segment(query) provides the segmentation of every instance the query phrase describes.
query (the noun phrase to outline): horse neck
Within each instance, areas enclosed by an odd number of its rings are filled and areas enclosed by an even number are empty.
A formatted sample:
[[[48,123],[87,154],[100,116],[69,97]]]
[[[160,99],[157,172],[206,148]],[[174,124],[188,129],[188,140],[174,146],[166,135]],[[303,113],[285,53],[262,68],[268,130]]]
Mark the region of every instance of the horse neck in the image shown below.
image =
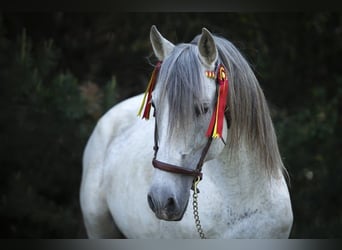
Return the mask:
[[[223,182],[231,188],[233,186],[240,189],[239,192],[244,193],[249,196],[253,193],[257,193],[264,189],[264,187],[270,183],[270,177],[262,165],[256,159],[252,157],[253,154],[247,150],[247,146],[243,143],[241,143],[240,148],[233,152],[231,152],[228,143],[218,157],[218,159],[221,164],[221,169],[218,174],[223,178],[224,178]]]

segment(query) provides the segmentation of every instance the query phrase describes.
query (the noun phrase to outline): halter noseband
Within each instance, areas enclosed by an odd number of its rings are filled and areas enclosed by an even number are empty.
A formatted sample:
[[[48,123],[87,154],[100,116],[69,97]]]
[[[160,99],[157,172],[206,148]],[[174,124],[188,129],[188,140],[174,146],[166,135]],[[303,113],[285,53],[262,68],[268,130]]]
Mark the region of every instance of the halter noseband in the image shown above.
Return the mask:
[[[154,148],[153,146],[154,154],[152,164],[155,168],[172,173],[185,175],[194,177],[192,188],[193,190],[195,187],[195,182],[199,182],[202,178],[202,167],[206,156],[209,150],[213,138],[222,138],[223,120],[225,115],[226,109],[226,99],[228,91],[228,81],[225,69],[221,63],[215,71],[206,71],[205,73],[208,78],[215,79],[216,77],[217,85],[217,97],[215,109],[212,117],[210,122],[208,130],[206,134],[208,138],[207,142],[201,153],[201,155],[195,170],[190,169],[182,167],[159,161],[156,159],[159,147],[158,146],[158,132],[157,119],[155,119],[154,138]],[[153,72],[141,106],[138,115],[142,115],[143,107],[145,106],[144,112],[142,116],[143,119],[149,119],[149,115],[152,104],[152,92],[156,83],[158,73],[160,69],[162,62],[158,62]],[[195,191],[199,192],[198,190]]]
[[[196,166],[196,169],[194,170],[182,167],[167,163],[159,161],[156,159],[159,147],[158,144],[158,131],[157,120],[155,117],[154,139],[154,145],[153,149],[154,151],[154,158],[153,156],[152,164],[155,168],[168,172],[190,176],[194,177],[193,183],[191,189],[195,190],[194,182],[202,180],[203,173],[202,172],[202,167],[206,156],[210,147],[213,138],[211,135],[208,139],[206,144],[201,153],[201,154],[200,158]],[[198,193],[200,191],[196,188]]]
[[[196,166],[196,169],[194,170],[182,167],[167,163],[159,161],[156,159],[159,147],[158,146],[158,134],[157,119],[155,119],[154,145],[153,150],[154,148],[154,156],[152,162],[152,163],[154,167],[164,171],[185,175],[192,176],[196,179],[200,178],[201,181],[202,177],[202,168],[205,158],[210,147],[212,141],[212,137],[209,137],[207,142],[205,146],[202,151],[200,158]]]

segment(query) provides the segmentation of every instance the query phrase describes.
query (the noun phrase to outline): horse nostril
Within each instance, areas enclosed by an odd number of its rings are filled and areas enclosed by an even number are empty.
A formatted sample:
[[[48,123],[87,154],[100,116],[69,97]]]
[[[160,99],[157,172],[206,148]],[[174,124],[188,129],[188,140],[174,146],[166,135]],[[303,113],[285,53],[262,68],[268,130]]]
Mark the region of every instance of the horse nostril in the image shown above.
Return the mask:
[[[168,198],[167,202],[165,206],[165,207],[168,211],[172,211],[175,210],[176,204],[174,198],[170,197],[171,198]]]
[[[152,198],[151,195],[149,195],[147,196],[148,202],[148,203],[152,211],[155,212],[156,208],[155,210],[155,206]]]

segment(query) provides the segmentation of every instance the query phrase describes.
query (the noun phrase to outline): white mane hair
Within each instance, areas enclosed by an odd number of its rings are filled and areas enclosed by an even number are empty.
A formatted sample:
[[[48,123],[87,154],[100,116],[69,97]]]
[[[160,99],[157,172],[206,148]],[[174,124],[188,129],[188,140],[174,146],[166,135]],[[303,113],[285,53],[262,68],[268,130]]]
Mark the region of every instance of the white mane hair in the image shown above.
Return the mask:
[[[226,117],[231,123],[229,131],[228,146],[233,157],[243,142],[246,146],[248,151],[254,154],[254,157],[261,163],[257,165],[263,166],[267,173],[271,175],[278,175],[280,168],[284,168],[280,155],[278,147],[277,140],[267,103],[262,90],[251,68],[248,63],[238,50],[232,43],[225,39],[214,35],[213,37],[218,51],[218,62],[223,64],[226,68],[228,73],[229,87],[227,106],[228,111]],[[170,55],[163,61],[158,78],[158,85],[161,85],[161,97],[156,106],[162,105],[162,99],[167,98],[169,105],[169,123],[168,127],[170,136],[178,129],[186,130],[189,124],[195,121],[196,109],[202,109],[201,102],[204,89],[203,86],[204,72],[201,72],[200,61],[198,55],[197,45],[200,35],[197,35],[191,43],[187,44],[178,44]],[[214,108],[214,102],[209,106]]]

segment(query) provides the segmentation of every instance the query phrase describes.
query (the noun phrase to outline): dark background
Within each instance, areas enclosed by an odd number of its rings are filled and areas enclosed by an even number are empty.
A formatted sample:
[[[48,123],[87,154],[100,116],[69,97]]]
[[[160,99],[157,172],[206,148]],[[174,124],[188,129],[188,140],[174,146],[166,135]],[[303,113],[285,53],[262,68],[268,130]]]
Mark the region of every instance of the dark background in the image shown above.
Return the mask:
[[[341,141],[342,109],[342,74],[341,69],[342,47],[342,14],[329,12],[297,13],[131,13],[78,13],[50,12],[28,13],[2,12],[0,16],[0,102],[1,106],[0,125],[0,196],[1,238],[86,238],[79,204],[79,188],[81,177],[81,160],[86,141],[100,116],[114,104],[126,98],[144,91],[152,69],[151,63],[155,61],[149,41],[149,30],[152,24],[156,24],[162,34],[174,43],[188,42],[205,27],[214,33],[223,36],[233,42],[249,61],[264,91],[270,106],[282,156],[290,175],[290,190],[294,214],[292,238],[338,238],[342,236],[342,200],[341,196],[342,176],[342,145]]]

